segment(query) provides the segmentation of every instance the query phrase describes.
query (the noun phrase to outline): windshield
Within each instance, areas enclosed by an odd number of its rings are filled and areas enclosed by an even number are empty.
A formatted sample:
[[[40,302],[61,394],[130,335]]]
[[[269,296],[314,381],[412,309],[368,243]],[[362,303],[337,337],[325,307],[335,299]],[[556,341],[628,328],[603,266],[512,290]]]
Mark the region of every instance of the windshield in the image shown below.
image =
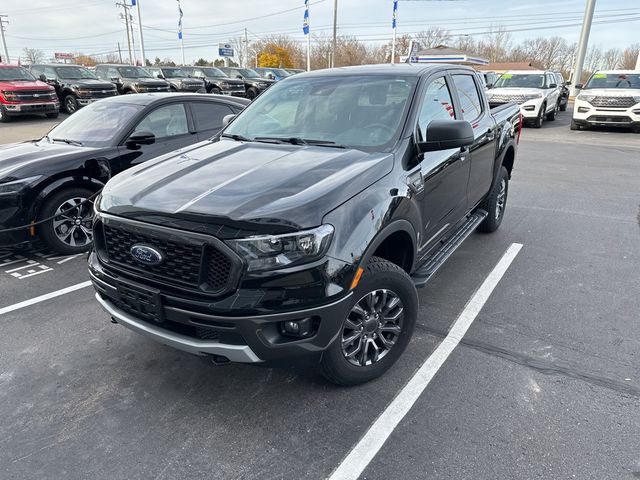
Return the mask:
[[[545,88],[545,75],[541,74],[515,74],[505,73],[498,79],[495,85],[496,89],[501,87],[506,88]]]
[[[640,89],[640,73],[636,74],[620,73],[594,73],[584,88],[588,89],[591,88],[623,88]]]
[[[60,67],[55,69],[55,70],[60,79],[96,79],[95,75],[87,69],[80,67]]]
[[[165,68],[161,69],[163,74],[166,78],[184,78],[188,76],[184,71],[178,68]]]
[[[292,75],[290,74],[283,69],[276,68],[270,69],[268,69],[280,77],[288,77]]]
[[[129,67],[118,67],[118,71],[120,75],[124,78],[151,78],[151,75],[147,71],[140,67],[131,66]]]
[[[231,72],[233,73],[238,73],[244,77],[255,78],[260,78],[260,76],[255,70],[249,69],[236,69]]]
[[[131,118],[137,114],[143,107],[142,106],[117,102],[106,102],[102,101],[91,104],[79,110],[50,131],[48,135],[48,139],[57,139],[80,143],[84,146],[93,147],[106,147],[112,145],[115,138],[119,137],[130,126]],[[42,141],[50,141],[45,137]]]
[[[211,67],[209,68],[203,68],[201,69],[205,76],[210,77],[226,77],[227,75],[223,72],[220,70],[216,68]]]
[[[27,81],[33,81],[37,79],[27,70],[21,67],[0,67],[0,81],[18,81],[22,80]]]
[[[224,132],[225,136],[235,135],[252,141],[259,137],[267,137],[271,139],[301,139],[310,143],[317,142],[333,143],[347,147],[376,151],[386,150],[399,135],[412,93],[415,88],[415,79],[395,76],[377,76],[325,77],[296,80],[294,76],[286,82],[278,83],[265,92],[235,119]]]

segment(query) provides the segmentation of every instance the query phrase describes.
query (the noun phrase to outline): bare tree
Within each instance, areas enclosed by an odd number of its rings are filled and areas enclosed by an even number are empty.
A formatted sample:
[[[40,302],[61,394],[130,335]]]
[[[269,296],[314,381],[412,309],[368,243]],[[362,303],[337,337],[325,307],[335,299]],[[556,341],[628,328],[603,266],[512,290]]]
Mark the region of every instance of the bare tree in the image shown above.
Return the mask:
[[[446,44],[449,39],[451,39],[451,36],[448,31],[442,28],[438,27],[429,27],[429,28],[418,33],[415,38],[420,44],[421,48],[426,49],[433,48],[440,45]]]
[[[234,48],[234,57],[240,65],[245,66],[245,38],[241,36],[237,36],[232,38],[227,42]]]
[[[485,36],[478,44],[478,53],[486,57],[492,62],[496,62],[505,61],[511,49],[512,42],[512,38],[509,32],[508,33],[504,27],[492,27],[493,31]]]
[[[621,62],[622,58],[622,51],[616,48],[612,48],[603,52],[601,66],[603,69],[610,70],[616,69]]]
[[[23,55],[27,63],[32,64],[40,63],[44,60],[45,56],[43,51],[38,49],[25,47],[23,50]]]
[[[622,53],[620,64],[620,69],[626,69],[630,70],[634,69],[639,55],[640,55],[640,43],[635,43],[626,48]]]

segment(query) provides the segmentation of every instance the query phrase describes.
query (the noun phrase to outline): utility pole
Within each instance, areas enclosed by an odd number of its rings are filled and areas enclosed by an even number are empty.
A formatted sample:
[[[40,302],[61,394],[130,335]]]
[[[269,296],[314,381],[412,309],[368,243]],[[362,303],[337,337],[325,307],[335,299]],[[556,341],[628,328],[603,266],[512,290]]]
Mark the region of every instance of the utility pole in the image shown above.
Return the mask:
[[[595,8],[596,0],[587,0],[583,23],[578,48],[574,70],[574,75],[571,87],[570,95],[575,98],[577,91],[575,87],[576,83],[580,83],[582,74],[583,65],[586,54],[591,27]]]
[[[120,63],[123,63],[122,56],[121,48],[120,46],[120,42],[118,42],[117,45],[118,45],[118,49],[119,59]]]
[[[249,61],[248,57],[249,53],[248,44],[248,32],[247,28],[244,29],[245,35],[245,46],[244,63],[243,67],[245,68],[249,68]]]
[[[9,65],[10,61],[6,39],[4,33],[5,25],[8,24],[7,15],[0,15],[0,37],[2,42],[4,53],[3,61]]]
[[[333,28],[332,52],[331,59],[331,67],[335,67],[335,63],[337,44],[337,20],[338,4],[338,0],[334,0],[334,5]]]
[[[116,3],[116,6],[124,8],[124,16],[126,28],[129,57],[129,63],[133,65],[133,56],[131,46],[131,40],[129,26],[129,18],[128,5],[125,3]],[[122,13],[121,16],[122,19]]]
[[[146,60],[144,44],[143,35],[142,23],[140,5],[140,0],[132,0],[133,5],[136,5],[137,10],[137,14],[139,33],[139,41],[141,61],[142,67],[146,67]]]
[[[636,71],[640,71],[640,48],[638,51],[638,55],[635,68]]]

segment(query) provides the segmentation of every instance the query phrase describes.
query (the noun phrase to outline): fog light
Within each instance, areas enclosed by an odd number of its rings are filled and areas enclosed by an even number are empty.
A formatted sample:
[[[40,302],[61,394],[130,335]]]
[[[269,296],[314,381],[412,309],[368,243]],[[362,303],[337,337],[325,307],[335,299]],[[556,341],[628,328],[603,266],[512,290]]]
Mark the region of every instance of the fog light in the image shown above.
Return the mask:
[[[310,336],[312,334],[313,324],[311,317],[298,320],[294,321],[286,321],[281,323],[281,333],[286,336],[298,338],[302,338]]]
[[[585,113],[589,112],[590,109],[587,107],[578,107],[578,112],[581,113]]]

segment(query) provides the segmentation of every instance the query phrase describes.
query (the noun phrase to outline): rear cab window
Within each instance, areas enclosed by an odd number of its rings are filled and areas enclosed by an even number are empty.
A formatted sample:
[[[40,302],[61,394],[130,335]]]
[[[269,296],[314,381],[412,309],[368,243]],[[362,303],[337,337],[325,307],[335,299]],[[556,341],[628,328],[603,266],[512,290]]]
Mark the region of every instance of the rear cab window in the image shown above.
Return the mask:
[[[462,119],[471,122],[478,119],[482,115],[484,108],[483,102],[479,92],[477,83],[474,75],[470,74],[454,74],[452,77],[457,91],[460,104],[460,108],[462,115]]]

